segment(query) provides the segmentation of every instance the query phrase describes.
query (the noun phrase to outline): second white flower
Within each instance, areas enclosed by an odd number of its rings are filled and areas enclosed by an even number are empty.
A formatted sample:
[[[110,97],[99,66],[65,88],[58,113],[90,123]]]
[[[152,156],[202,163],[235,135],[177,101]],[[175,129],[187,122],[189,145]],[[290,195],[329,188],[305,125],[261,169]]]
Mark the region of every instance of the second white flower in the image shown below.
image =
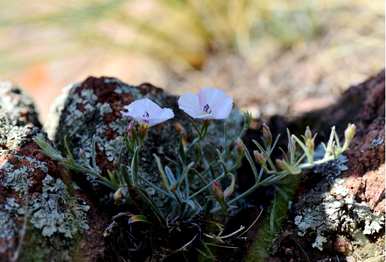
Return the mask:
[[[189,115],[194,118],[201,119],[226,119],[229,115],[232,109],[233,103],[233,99],[225,94],[222,90],[214,88],[204,88],[197,94],[188,93],[181,96],[178,101],[179,108],[185,112]]]

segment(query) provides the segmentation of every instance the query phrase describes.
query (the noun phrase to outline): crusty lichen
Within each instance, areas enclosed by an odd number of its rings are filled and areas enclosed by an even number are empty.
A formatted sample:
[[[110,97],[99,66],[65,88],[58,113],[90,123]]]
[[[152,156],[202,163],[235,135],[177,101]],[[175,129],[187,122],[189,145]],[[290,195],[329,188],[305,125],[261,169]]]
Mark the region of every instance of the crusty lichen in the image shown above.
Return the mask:
[[[88,228],[86,217],[88,206],[80,202],[70,194],[65,184],[52,169],[53,161],[39,157],[39,147],[31,140],[35,135],[42,134],[39,128],[31,126],[18,126],[1,108],[0,110],[0,202],[0,256],[7,260],[18,258],[22,261],[64,261],[62,257],[69,257],[70,251],[82,231]]]
[[[344,183],[344,179],[340,178],[331,179],[325,178],[311,190],[306,194],[302,198],[295,206],[295,211],[294,223],[297,227],[299,235],[314,238],[314,242],[312,246],[322,251],[328,237],[335,238],[334,234],[338,232],[347,236],[353,241],[356,241],[358,235],[370,237],[384,229],[384,216],[375,214],[365,203],[359,203],[349,192]]]
[[[13,124],[23,126],[21,125],[31,124],[39,128],[41,125],[38,118],[38,115],[35,109],[33,102],[19,87],[14,85],[8,81],[2,81],[0,84],[0,110],[6,113],[8,117],[13,123]]]
[[[34,227],[40,230],[43,236],[50,237],[55,234],[61,234],[68,238],[73,238],[83,230],[88,230],[86,213],[90,207],[86,204],[75,202],[74,200],[69,194],[63,181],[57,178],[57,179],[47,175],[43,180],[42,194],[37,198],[33,199],[32,203],[30,203],[31,223]]]

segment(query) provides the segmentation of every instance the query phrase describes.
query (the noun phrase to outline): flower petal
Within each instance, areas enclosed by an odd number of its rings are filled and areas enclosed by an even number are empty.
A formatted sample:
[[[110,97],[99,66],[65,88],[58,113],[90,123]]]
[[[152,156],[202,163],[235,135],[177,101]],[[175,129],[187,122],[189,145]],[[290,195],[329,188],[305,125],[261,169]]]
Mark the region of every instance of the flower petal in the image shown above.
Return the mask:
[[[163,122],[170,119],[174,117],[174,113],[171,109],[167,108],[164,108],[160,110],[156,115],[152,115],[150,119],[148,124],[151,126],[153,126]]]
[[[228,117],[232,109],[233,101],[233,99],[225,94],[222,90],[214,88],[205,88],[200,91],[199,96],[200,104],[203,108],[208,105],[208,110],[210,113],[212,119],[224,119]]]
[[[139,100],[134,101],[128,105],[123,108],[127,110],[127,111],[123,113],[126,116],[128,116],[136,119],[142,116],[142,115],[145,111],[144,103],[143,99],[141,99]]]
[[[137,100],[142,102],[144,107],[144,113],[145,111],[147,112],[151,115],[156,114],[162,109],[160,106],[151,100],[147,98],[142,98],[144,99]]]
[[[128,111],[123,111],[122,114],[124,116],[130,117],[139,122],[147,124],[151,126],[158,124],[167,120],[175,116],[172,110],[167,108],[163,109],[157,104],[151,100],[147,98],[142,98],[131,103],[127,106],[123,107]]]
[[[213,109],[215,111],[212,113],[215,119],[227,119],[232,110],[233,104],[233,100],[231,97],[227,96],[226,97],[220,100],[216,101],[216,102]]]
[[[182,95],[178,100],[178,104],[179,108],[189,115],[194,118],[204,118],[209,115],[204,112],[203,112],[200,104],[198,95],[192,94],[193,93],[189,93]]]
[[[211,106],[214,106],[214,103],[223,97],[226,96],[224,92],[218,89],[212,88],[202,88],[198,94],[200,103],[201,106],[205,106],[207,104]]]

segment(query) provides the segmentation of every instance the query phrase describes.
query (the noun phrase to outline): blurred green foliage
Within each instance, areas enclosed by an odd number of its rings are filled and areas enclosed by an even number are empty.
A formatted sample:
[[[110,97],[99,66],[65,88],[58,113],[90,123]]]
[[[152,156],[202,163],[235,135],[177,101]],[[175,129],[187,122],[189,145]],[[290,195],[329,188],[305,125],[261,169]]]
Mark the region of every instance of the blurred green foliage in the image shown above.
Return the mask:
[[[168,64],[176,64],[185,68],[199,69],[212,54],[223,53],[235,54],[253,60],[256,49],[260,48],[262,39],[279,50],[287,50],[295,45],[316,39],[323,33],[326,26],[335,26],[320,18],[339,12],[347,16],[367,2],[356,0],[351,1],[271,0],[149,0],[138,1],[110,0],[63,1],[53,0],[43,2],[18,0],[12,2],[0,0],[1,9],[0,14],[0,71],[14,67],[57,58],[97,49],[104,52],[128,53],[133,51],[143,53]],[[350,12],[342,13],[342,8],[353,7]],[[373,10],[383,5],[378,3]]]

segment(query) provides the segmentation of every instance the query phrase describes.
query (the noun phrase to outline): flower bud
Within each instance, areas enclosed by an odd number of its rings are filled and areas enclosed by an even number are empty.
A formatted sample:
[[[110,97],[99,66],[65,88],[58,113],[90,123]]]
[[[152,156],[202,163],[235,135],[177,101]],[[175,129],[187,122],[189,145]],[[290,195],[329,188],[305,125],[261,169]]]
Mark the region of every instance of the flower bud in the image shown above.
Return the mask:
[[[135,122],[134,121],[130,121],[128,124],[127,129],[127,134],[129,138],[133,136],[133,130],[135,126]]]
[[[181,137],[181,141],[182,145],[184,148],[185,150],[185,148],[188,143],[188,138],[186,130],[181,124],[181,123],[178,122],[174,124],[174,126],[176,130],[176,131]]]
[[[230,176],[231,176],[231,183],[224,191],[224,198],[227,198],[233,194],[235,187],[236,178],[235,177],[232,173]]]
[[[309,151],[312,152],[314,151],[315,144],[314,143],[314,136],[313,138],[312,133],[309,127],[307,126],[304,137],[305,141],[305,144]]]
[[[138,128],[138,132],[139,136],[142,140],[144,140],[147,134],[148,130],[150,126],[148,124],[142,123],[141,123]]]
[[[117,204],[121,203],[124,196],[122,188],[119,188],[113,195],[114,202]]]
[[[306,143],[306,147],[312,152],[313,152],[315,147],[314,140],[315,139],[308,139],[304,142]]]
[[[235,146],[236,150],[240,153],[243,153],[244,149],[242,140],[240,139],[242,138],[237,138],[235,142]]]
[[[280,170],[287,170],[287,167],[285,161],[280,159],[276,159],[275,161],[277,166]]]
[[[356,131],[356,126],[353,124],[349,124],[345,131],[344,136],[345,134],[345,139],[343,147],[343,151],[347,150],[351,142],[355,135]]]
[[[267,143],[267,144],[271,145],[272,143],[272,134],[269,127],[264,122],[262,126],[262,131],[263,137]]]
[[[264,165],[266,161],[265,157],[262,155],[264,154],[262,154],[256,150],[253,151],[253,152],[255,159],[260,165]]]
[[[308,139],[312,139],[312,133],[308,125],[306,128],[305,134],[305,138]]]
[[[224,193],[222,189],[222,187],[219,181],[214,181],[212,184],[212,190],[216,199],[220,202],[224,201]]]
[[[182,124],[178,122],[174,124],[175,130],[176,128],[177,133],[183,137],[185,137],[187,134],[186,129],[181,125]]]

